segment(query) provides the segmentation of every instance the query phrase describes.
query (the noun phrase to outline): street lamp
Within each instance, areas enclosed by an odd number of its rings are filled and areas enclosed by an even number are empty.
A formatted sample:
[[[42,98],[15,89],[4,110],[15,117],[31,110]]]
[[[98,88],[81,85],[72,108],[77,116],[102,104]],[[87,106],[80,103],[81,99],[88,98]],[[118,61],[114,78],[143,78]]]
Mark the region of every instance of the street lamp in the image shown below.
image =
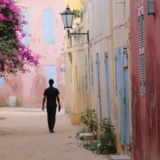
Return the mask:
[[[61,14],[62,19],[64,27],[64,29],[67,29],[68,35],[68,36],[81,35],[87,35],[87,38],[89,42],[89,32],[85,33],[70,33],[70,29],[74,29],[72,27],[74,19],[74,14],[70,9],[68,5],[67,6],[66,10],[62,13]]]

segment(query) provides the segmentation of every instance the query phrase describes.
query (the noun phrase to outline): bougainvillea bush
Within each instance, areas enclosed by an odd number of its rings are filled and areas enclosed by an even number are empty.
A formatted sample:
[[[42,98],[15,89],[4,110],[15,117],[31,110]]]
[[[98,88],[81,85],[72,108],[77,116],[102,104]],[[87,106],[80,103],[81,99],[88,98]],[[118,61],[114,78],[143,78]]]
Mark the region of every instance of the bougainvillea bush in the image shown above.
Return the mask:
[[[40,57],[39,55],[32,52],[27,46],[22,43],[22,39],[26,36],[26,33],[23,33],[23,25],[26,25],[27,23],[28,22],[24,21],[24,16],[22,15],[21,8],[17,6],[17,4],[13,1],[15,0],[0,0],[0,76],[4,76],[11,73],[15,73],[18,71],[20,71],[24,73],[29,70],[27,66],[34,66],[38,64],[38,61]]]

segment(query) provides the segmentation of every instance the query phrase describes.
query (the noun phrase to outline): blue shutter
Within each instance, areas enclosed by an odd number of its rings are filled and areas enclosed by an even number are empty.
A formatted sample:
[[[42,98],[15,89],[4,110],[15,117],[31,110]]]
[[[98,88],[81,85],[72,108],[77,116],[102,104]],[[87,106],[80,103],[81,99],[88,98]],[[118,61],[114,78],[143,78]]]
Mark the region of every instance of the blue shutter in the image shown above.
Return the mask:
[[[123,61],[122,50],[120,47],[118,50],[118,86],[119,96],[120,112],[120,141],[122,146],[124,146],[125,142],[125,116],[124,101],[124,95],[123,80],[124,80],[123,77]]]
[[[48,79],[53,79],[54,81],[54,86],[57,87],[57,81],[56,70],[56,66],[54,66],[48,65],[47,68],[47,86],[49,86],[48,81],[50,80]]]
[[[27,11],[23,12],[24,17],[25,15],[24,20],[29,24],[23,25],[23,32],[27,34],[26,35],[22,40],[22,43],[27,44],[31,43],[30,42],[30,34],[29,36],[30,32],[29,19],[29,13],[30,12]]]
[[[84,59],[85,57],[85,88],[87,94],[88,92],[88,60],[87,55],[86,53]]]
[[[114,58],[115,66],[114,64],[115,76],[115,84],[116,96],[118,96],[118,56],[117,51],[115,48]]]
[[[43,13],[43,20],[44,34],[44,39],[45,43],[54,43],[54,24],[53,11],[51,10],[44,10]]]
[[[102,99],[101,94],[101,88],[100,73],[100,65],[99,54],[97,53],[96,59],[96,63],[97,67],[96,65],[97,69],[97,74],[98,88],[98,99],[99,107],[100,121],[100,127],[102,127],[102,118],[103,120],[102,113],[102,101],[101,97]]]
[[[124,102],[125,114],[124,112],[125,116],[125,144],[128,145],[130,144],[130,113],[129,98],[129,78],[128,63],[128,50],[129,49],[125,48],[123,50],[123,65],[124,81],[124,96],[125,100]]]
[[[0,86],[3,86],[5,82],[4,79],[4,77],[0,77]]]
[[[94,76],[93,65],[93,61],[91,57],[91,63],[90,61],[91,68],[90,66],[91,70],[91,87],[93,91],[94,89]]]
[[[110,79],[109,74],[110,76],[109,71],[109,65],[108,56],[108,52],[106,52],[104,53],[105,59],[105,68],[106,82],[106,96],[107,100],[108,114],[108,118],[111,119],[111,107],[110,92]]]

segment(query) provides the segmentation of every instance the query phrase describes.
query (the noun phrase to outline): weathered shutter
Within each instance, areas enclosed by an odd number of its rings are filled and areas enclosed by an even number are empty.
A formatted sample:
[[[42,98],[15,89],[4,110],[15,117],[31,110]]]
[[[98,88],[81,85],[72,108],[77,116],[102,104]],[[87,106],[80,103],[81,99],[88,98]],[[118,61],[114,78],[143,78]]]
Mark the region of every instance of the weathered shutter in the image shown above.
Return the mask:
[[[145,62],[144,47],[144,10],[142,6],[139,10],[139,15],[138,19],[139,27],[139,46],[140,62],[140,94],[143,95],[141,96],[146,95],[146,85],[145,70]]]
[[[93,65],[93,61],[91,57],[90,67],[91,65],[90,69],[91,67],[91,87],[93,91],[94,89],[94,76]]]
[[[27,35],[22,39],[22,43],[27,44],[31,43],[30,42],[30,34],[29,36],[30,32],[30,29],[29,20],[30,22],[29,17],[29,13],[30,12],[27,11],[23,12],[24,17],[24,21],[28,22],[26,23],[28,24],[23,25],[23,32]]]
[[[110,87],[110,80],[109,67],[109,63],[108,52],[105,52],[104,55],[105,59],[104,63],[105,61],[105,70],[106,84],[106,93],[107,103],[108,113],[108,117],[111,121],[111,102]]]
[[[4,79],[4,77],[0,77],[0,86],[3,86],[5,82]]]
[[[118,96],[118,54],[116,49],[115,51],[114,58],[115,66],[114,64],[115,76],[115,84],[116,96]]]
[[[88,58],[86,53],[84,59],[85,57],[85,88],[87,94],[88,92]]]
[[[47,86],[49,87],[48,81],[50,80],[48,79],[53,79],[54,81],[54,86],[57,87],[57,77],[56,70],[56,66],[48,65],[46,66],[47,80]]]
[[[45,43],[54,43],[54,22],[53,11],[51,10],[43,10],[43,25],[44,35],[44,39]]]

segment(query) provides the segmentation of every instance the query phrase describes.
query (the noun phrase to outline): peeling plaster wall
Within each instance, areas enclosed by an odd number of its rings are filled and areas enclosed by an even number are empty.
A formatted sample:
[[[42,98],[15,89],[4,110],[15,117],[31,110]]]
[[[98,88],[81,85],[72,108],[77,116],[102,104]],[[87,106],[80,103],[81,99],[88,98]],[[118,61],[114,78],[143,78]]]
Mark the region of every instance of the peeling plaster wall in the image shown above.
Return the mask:
[[[79,113],[79,114],[86,109],[90,107],[90,97],[89,88],[88,89],[87,92],[85,87],[87,86],[89,87],[89,70],[87,67],[87,70],[88,74],[86,79],[85,75],[86,77],[85,54],[87,57],[87,63],[89,66],[88,55],[88,42],[86,34],[85,36],[75,36],[68,38],[66,35],[65,42],[65,55],[66,75],[66,109],[68,113]],[[88,30],[88,12],[85,12],[83,17],[83,21],[77,18],[74,22],[73,28],[74,28],[71,32],[79,31],[82,32],[86,33]],[[65,3],[69,5],[71,10],[76,9],[80,9],[83,13],[85,7],[83,6],[82,5],[82,0],[67,0]],[[75,25],[78,21],[79,25]],[[70,100],[70,97],[72,97],[72,100]]]
[[[126,153],[131,154],[131,150],[128,151],[127,147],[120,144],[120,109],[119,96],[120,95],[116,96],[115,85],[115,69],[114,62],[115,64],[114,55],[115,49],[126,47],[128,48],[129,55],[128,59],[129,61],[129,65],[128,69],[130,70],[130,66],[129,35],[129,21],[130,17],[129,6],[129,0],[124,0],[124,3],[117,3],[113,0],[87,0],[89,8],[89,23],[90,41],[89,45],[90,49],[90,58],[92,59],[93,63],[94,87],[91,91],[91,107],[96,109],[99,120],[99,131],[100,129],[100,111],[98,87],[98,79],[96,59],[97,54],[99,55],[100,69],[100,82],[101,98],[102,114],[102,118],[108,117],[108,110],[106,84],[104,57],[104,52],[108,52],[109,75],[110,87],[111,112],[111,118],[112,122],[115,127],[117,138],[116,136],[117,151],[120,155]],[[129,74],[129,80],[131,83],[131,77]],[[130,91],[131,93],[131,86],[129,86]]]
[[[47,87],[47,80],[46,65],[52,65],[56,66],[57,82],[57,88],[59,88],[62,107],[65,107],[65,73],[60,71],[61,68],[64,68],[64,58],[61,54],[61,49],[63,48],[64,36],[65,33],[60,14],[64,9],[64,0],[48,0],[47,2],[42,0],[37,1],[29,0],[21,0],[20,6],[24,6],[29,13],[29,17],[30,33],[31,34],[29,47],[35,52],[41,55],[42,57],[38,66],[34,68],[30,68],[31,72],[24,74],[19,73],[15,76],[16,75],[11,75],[5,78],[5,86],[0,86],[0,105],[4,104],[7,105],[8,103],[9,96],[17,96],[18,106],[22,106],[41,107],[44,89]],[[54,44],[48,44],[44,43],[43,20],[43,11],[48,9],[53,10],[54,16]]]

